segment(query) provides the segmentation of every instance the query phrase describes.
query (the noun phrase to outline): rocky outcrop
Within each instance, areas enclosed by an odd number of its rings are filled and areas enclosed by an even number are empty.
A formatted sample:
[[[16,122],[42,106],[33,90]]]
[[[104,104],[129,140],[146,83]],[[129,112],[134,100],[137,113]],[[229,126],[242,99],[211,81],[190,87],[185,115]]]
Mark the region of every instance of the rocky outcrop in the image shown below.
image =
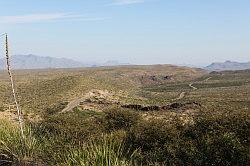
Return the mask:
[[[137,110],[144,111],[162,111],[167,110],[172,111],[170,110],[175,111],[180,111],[188,109],[196,109],[202,106],[201,105],[201,104],[197,102],[192,102],[180,103],[176,102],[165,106],[156,106],[158,105],[150,106],[146,106],[135,104],[122,105],[121,107],[126,108]]]

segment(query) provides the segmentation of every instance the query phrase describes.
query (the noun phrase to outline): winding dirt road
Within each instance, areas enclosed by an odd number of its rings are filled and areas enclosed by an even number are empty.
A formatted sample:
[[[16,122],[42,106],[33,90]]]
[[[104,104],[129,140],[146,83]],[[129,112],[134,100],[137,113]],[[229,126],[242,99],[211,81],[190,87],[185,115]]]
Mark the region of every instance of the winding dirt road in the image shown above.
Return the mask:
[[[190,83],[189,86],[191,88],[194,90],[195,90],[199,89],[195,87],[192,85],[195,83]]]
[[[184,98],[186,94],[186,92],[181,92],[179,96],[176,98],[171,100],[174,101],[180,100]]]
[[[182,99],[186,96],[186,92],[181,92],[179,96],[176,98],[171,100],[174,101],[181,100]],[[195,83],[190,83],[188,86],[193,90],[197,90],[198,88],[193,85]],[[201,82],[206,82],[212,78],[213,77],[209,77],[204,80]]]
[[[213,77],[209,77],[203,81],[205,81],[205,82],[211,79]]]
[[[71,110],[79,105],[81,105],[79,104],[87,98],[87,94],[86,96],[78,99],[73,100],[70,102],[69,103],[60,113],[63,113],[71,111]],[[171,100],[174,101],[180,100],[182,99],[186,96],[186,92],[181,92],[177,98]],[[198,88],[192,85],[195,83],[190,83],[188,86],[193,90],[197,90]],[[212,78],[213,77],[209,77],[207,78],[202,82],[205,82]]]

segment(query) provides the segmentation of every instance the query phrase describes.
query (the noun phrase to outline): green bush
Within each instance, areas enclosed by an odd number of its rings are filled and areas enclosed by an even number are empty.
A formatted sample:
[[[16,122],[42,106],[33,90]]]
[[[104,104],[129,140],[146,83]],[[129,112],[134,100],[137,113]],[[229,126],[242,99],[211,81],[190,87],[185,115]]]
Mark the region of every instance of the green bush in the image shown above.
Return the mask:
[[[213,114],[201,114],[195,117],[194,118],[194,123],[183,125],[179,119],[177,118],[170,120],[163,120],[159,119],[142,121],[131,128],[128,134],[126,143],[134,148],[140,149],[141,151],[140,161],[144,162],[144,165],[151,163],[158,163],[164,165],[250,165],[250,144],[249,140],[250,130],[249,115],[246,113],[223,113],[223,114],[214,112]]]
[[[99,165],[120,165],[124,166],[141,165],[250,165],[250,120],[248,112],[225,112],[201,113],[193,117],[192,123],[184,123],[180,118],[172,116],[168,118],[142,119],[138,113],[129,110],[119,109],[112,109],[101,114],[97,114],[77,111],[49,116],[38,124],[26,127],[25,134],[25,142],[21,141],[19,130],[16,124],[5,121],[0,121],[0,159],[3,155],[7,159],[19,163],[33,162],[37,163],[41,162],[47,165],[88,165],[92,166]]]
[[[126,130],[130,129],[133,126],[138,123],[140,119],[140,115],[137,113],[133,111],[126,109],[117,108],[113,108],[109,110],[106,110],[104,113],[104,115],[103,122],[105,126],[107,131],[114,131],[123,129]]]
[[[45,135],[47,138],[52,137],[56,137],[56,141],[60,142],[63,144],[78,145],[81,143],[83,143],[89,139],[97,137],[104,131],[104,129],[98,119],[94,117],[90,117],[84,113],[80,112],[71,112],[67,113],[64,113],[51,116],[47,117],[47,119],[45,119],[37,125],[36,126],[37,135]]]
[[[0,106],[0,112],[4,112],[5,110],[6,109],[2,106]]]
[[[59,104],[55,104],[49,108],[48,107],[45,113],[44,111],[44,116],[47,116],[55,114],[61,111],[65,108],[66,108],[66,107],[68,104],[68,102],[60,102]]]
[[[164,164],[175,164],[177,160],[176,157],[176,151],[178,150],[179,136],[180,133],[178,129],[179,125],[175,124],[176,123],[172,124],[168,121],[157,119],[147,121],[145,120],[132,127],[130,131],[128,132],[128,136],[126,142],[128,146],[132,146],[135,149],[140,149],[141,153],[141,156],[140,161],[144,163],[145,164],[150,163],[154,163],[158,162]]]
[[[212,114],[204,114],[199,116],[195,118],[195,122],[193,126],[191,126],[182,132],[182,145],[180,151],[181,156],[179,156],[183,158],[183,162],[190,163],[194,165],[250,165],[250,143],[249,139],[250,131],[250,123],[249,115],[245,113],[226,113],[220,114],[214,113]]]

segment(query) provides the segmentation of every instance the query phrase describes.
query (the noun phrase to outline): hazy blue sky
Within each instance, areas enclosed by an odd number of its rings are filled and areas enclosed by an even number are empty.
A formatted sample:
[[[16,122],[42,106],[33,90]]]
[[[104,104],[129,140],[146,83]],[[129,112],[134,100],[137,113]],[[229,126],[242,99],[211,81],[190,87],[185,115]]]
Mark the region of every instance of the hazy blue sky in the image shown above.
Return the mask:
[[[101,62],[109,60],[117,60],[137,64],[173,63],[176,64],[192,64],[199,65],[208,64],[213,61],[235,60],[238,61],[250,61],[250,0],[0,0],[0,33],[4,32],[8,32],[10,37],[12,54],[34,54],[43,56],[64,57],[75,59],[84,62]]]

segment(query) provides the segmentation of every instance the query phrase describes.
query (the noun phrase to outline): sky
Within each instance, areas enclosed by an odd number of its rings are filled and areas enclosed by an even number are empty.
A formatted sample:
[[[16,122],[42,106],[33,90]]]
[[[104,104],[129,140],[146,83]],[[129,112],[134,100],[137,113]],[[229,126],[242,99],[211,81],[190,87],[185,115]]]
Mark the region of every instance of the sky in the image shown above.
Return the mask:
[[[209,64],[212,62],[219,62],[228,60],[244,62],[250,60],[250,0],[0,0],[0,34],[5,32],[9,33],[11,54],[33,54],[41,56],[62,57],[73,59],[86,63],[93,62],[103,62],[111,60],[116,60],[123,63],[140,64],[190,64],[200,66]]]

